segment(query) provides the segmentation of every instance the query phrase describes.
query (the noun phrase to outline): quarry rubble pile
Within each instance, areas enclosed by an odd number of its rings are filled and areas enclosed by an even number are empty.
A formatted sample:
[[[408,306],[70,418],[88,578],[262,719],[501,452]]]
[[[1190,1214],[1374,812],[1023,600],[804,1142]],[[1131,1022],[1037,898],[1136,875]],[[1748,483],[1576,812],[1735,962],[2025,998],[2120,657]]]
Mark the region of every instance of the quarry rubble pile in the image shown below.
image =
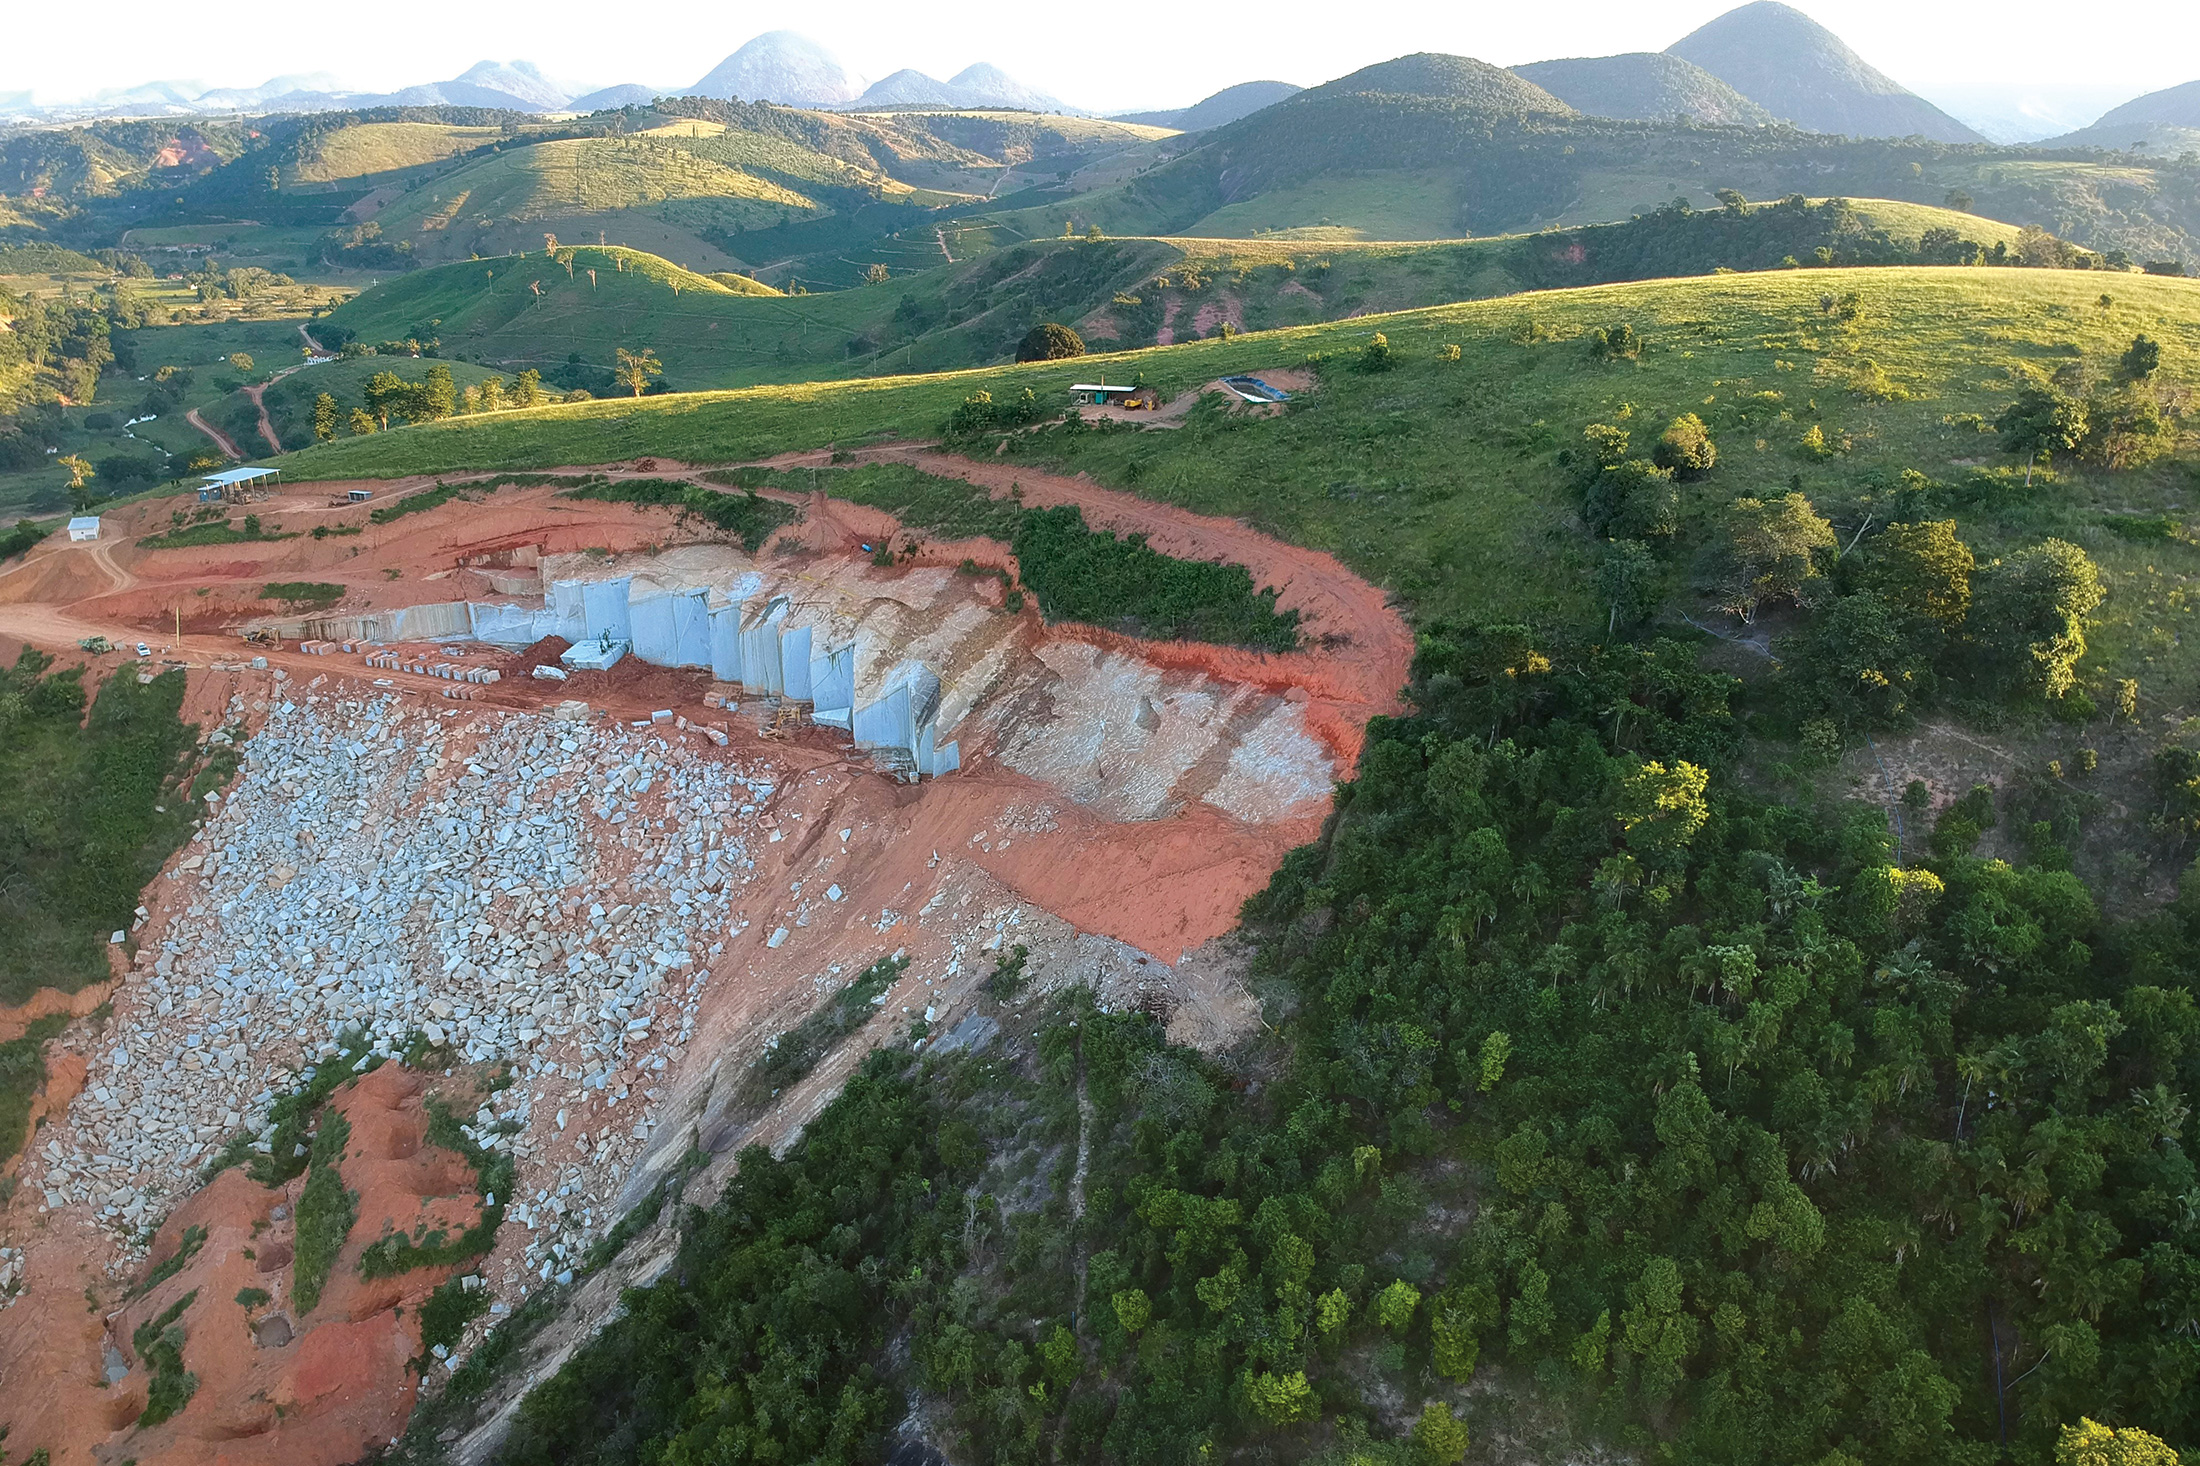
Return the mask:
[[[603,1211],[652,1131],[664,1073],[692,1036],[697,1001],[724,939],[741,931],[729,904],[756,869],[742,835],[774,789],[774,772],[628,728],[429,709],[399,699],[279,689],[228,796],[209,796],[210,817],[173,871],[190,889],[164,896],[182,909],[139,955],[139,974],[116,993],[116,1021],[64,1123],[49,1127],[26,1184],[42,1188],[46,1208],[86,1204],[130,1256],[235,1135],[268,1152],[271,1104],[352,1040],[394,1056],[418,1035],[472,1063],[509,1058],[515,1082],[478,1108],[467,1131],[481,1145],[515,1153],[522,1184],[507,1217],[530,1230],[526,1270],[551,1278],[612,1220]]]

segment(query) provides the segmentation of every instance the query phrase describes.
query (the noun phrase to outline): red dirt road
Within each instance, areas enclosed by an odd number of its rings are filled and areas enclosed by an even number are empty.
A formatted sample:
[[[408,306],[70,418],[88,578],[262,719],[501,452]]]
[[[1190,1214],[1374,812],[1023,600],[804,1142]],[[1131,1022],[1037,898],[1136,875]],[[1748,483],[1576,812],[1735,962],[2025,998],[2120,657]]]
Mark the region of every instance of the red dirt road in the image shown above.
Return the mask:
[[[187,411],[186,420],[195,428],[204,434],[222,451],[233,460],[241,460],[244,456],[234,442],[200,416],[196,408]]]

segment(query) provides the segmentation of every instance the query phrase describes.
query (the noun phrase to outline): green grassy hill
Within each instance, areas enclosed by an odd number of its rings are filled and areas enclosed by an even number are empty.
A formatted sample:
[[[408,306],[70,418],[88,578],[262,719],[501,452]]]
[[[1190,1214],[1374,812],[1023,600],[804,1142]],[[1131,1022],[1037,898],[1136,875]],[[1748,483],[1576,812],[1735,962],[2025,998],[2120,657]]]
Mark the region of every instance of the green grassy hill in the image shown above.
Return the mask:
[[[1784,272],[1609,286],[1463,304],[1105,357],[1109,376],[1145,375],[1172,393],[1225,373],[1323,360],[1323,384],[1300,411],[1267,422],[1208,416],[1181,431],[1044,437],[1019,452],[1205,512],[1244,516],[1293,540],[1327,547],[1431,616],[1586,613],[1589,547],[1562,532],[1572,513],[1557,452],[1578,452],[1582,426],[1623,417],[1654,431],[1684,409],[1704,416],[1723,444],[1721,494],[1782,491],[1791,480],[1852,501],[1912,470],[1957,483],[1978,466],[2009,462],[1978,424],[2005,408],[2022,382],[2072,363],[2105,369],[2139,332],[2159,339],[2173,380],[2200,386],[2200,283],[2123,276],[2104,310],[2097,273],[1904,268]],[[285,460],[287,473],[326,478],[549,466],[651,455],[725,463],[835,443],[936,435],[956,403],[981,386],[1003,402],[1028,385],[1049,402],[1094,363],[996,367],[926,378],[807,384],[590,404],[458,421],[338,443]],[[2166,464],[2136,475],[2078,474],[2010,504],[2028,526],[2050,522],[2093,550],[2112,574],[2145,582],[2171,550],[2118,538],[2100,526],[2109,511],[2149,515],[2182,508],[2193,493],[2188,475]],[[2106,670],[2158,657],[2157,677],[2200,675],[2200,635],[2186,648],[2149,639],[2136,601],[2112,604],[2100,636]],[[1593,362],[1586,334],[1625,320],[1652,343],[1639,362]],[[1352,369],[1374,332],[1384,331],[1401,365],[1381,374]],[[1853,290],[1863,315],[1843,328],[1820,303]],[[2200,554],[2174,547],[2178,573],[2200,576]],[[1882,401],[1870,362],[1901,396]],[[1438,360],[1445,344],[1463,347],[1459,364]],[[1827,454],[1805,446],[1814,428]]]
[[[1029,327],[1048,318],[1072,324],[1096,350],[1178,341],[1232,327],[1260,330],[1424,305],[1609,280],[1770,268],[1829,249],[1834,263],[1913,262],[1921,235],[1936,228],[1989,249],[2015,245],[2017,230],[1949,211],[1868,199],[1846,205],[1772,206],[1689,214],[1668,210],[1627,224],[1545,234],[1426,244],[1360,244],[1327,238],[1017,241],[960,230],[949,242],[961,257],[953,266],[911,251],[928,268],[891,271],[885,282],[825,294],[779,297],[737,275],[715,282],[633,251],[577,248],[570,268],[542,254],[455,263],[398,277],[358,296],[329,319],[362,341],[439,340],[442,352],[508,370],[610,366],[617,347],[649,343],[665,362],[670,383],[687,390],[826,377],[954,369],[1006,358]]]
[[[286,184],[316,184],[365,179],[431,164],[496,142],[506,135],[502,128],[423,122],[364,122],[316,136],[311,146],[302,149],[284,173]]]
[[[415,258],[432,261],[475,254],[508,252],[532,235],[536,246],[545,232],[585,237],[592,224],[621,229],[626,214],[647,212],[655,220],[693,234],[731,232],[825,210],[820,200],[745,169],[730,166],[670,138],[631,137],[551,141],[476,160],[396,199],[374,216],[385,240],[411,242]]]

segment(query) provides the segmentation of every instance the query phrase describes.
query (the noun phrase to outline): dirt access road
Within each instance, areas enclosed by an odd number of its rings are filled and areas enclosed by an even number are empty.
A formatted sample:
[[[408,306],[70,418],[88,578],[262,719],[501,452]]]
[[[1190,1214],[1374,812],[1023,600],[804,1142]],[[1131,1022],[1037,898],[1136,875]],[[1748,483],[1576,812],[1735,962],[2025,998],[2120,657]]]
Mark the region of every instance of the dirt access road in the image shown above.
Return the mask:
[[[244,456],[235,443],[223,433],[204,420],[196,408],[187,411],[186,420],[214,443],[216,447],[233,460],[241,460]]]
[[[264,394],[269,387],[318,360],[327,359],[327,355],[301,322],[297,329],[305,345],[314,355],[314,360],[286,368],[273,374],[263,383],[245,385],[241,390],[253,403],[258,415],[258,431],[271,452],[278,454],[287,451],[275,431],[264,403]],[[195,408],[185,414],[188,422],[211,439],[230,458],[241,461],[246,456],[234,441],[204,420]]]

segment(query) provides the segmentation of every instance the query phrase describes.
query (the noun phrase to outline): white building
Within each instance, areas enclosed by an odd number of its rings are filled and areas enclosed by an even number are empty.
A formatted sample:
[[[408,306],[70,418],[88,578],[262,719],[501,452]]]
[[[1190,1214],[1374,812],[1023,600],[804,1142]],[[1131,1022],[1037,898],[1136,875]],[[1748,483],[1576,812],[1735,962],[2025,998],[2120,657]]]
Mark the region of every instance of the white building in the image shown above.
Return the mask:
[[[69,537],[72,541],[94,541],[99,538],[101,522],[99,516],[79,516],[71,519],[67,525]]]

